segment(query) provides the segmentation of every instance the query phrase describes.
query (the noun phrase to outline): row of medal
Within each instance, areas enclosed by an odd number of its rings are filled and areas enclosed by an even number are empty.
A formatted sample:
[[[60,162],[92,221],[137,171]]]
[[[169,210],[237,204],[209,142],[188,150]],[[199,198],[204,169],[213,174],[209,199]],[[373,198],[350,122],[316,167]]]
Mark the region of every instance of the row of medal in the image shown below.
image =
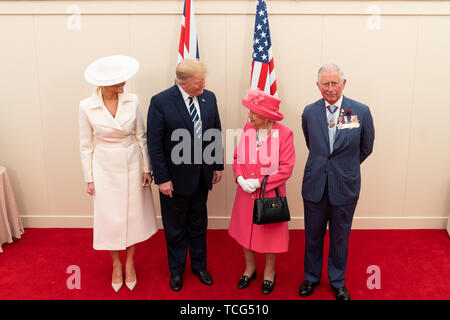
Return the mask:
[[[359,119],[358,115],[344,116],[342,116],[343,112],[343,109],[341,109],[341,115],[338,119],[337,126],[338,129],[348,129],[357,128],[360,126]],[[334,117],[332,117],[328,123],[329,128],[333,128],[335,126]]]
[[[353,115],[349,116],[343,116],[338,118],[338,122],[337,127],[339,129],[347,129],[358,128],[360,125],[358,115]]]

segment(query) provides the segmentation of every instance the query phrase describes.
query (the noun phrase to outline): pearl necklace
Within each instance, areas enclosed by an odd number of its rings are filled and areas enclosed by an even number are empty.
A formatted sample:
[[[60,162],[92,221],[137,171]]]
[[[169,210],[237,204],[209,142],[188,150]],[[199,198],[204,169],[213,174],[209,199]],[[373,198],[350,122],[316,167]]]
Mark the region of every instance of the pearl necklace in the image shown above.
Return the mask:
[[[270,134],[271,130],[273,126],[273,124],[267,129],[261,129],[267,134],[264,136],[260,135],[260,129],[257,129],[256,138],[256,145],[257,151],[267,139],[267,138]]]

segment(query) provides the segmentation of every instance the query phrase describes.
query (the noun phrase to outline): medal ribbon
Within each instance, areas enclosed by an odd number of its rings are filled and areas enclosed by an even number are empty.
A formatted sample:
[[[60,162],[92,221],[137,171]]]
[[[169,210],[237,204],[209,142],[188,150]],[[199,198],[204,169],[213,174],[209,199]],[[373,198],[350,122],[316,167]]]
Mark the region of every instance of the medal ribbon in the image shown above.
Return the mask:
[[[329,105],[328,107],[327,105],[327,108],[331,114],[334,114],[338,108],[337,106],[333,106]],[[334,108],[332,112],[331,107],[335,107]]]

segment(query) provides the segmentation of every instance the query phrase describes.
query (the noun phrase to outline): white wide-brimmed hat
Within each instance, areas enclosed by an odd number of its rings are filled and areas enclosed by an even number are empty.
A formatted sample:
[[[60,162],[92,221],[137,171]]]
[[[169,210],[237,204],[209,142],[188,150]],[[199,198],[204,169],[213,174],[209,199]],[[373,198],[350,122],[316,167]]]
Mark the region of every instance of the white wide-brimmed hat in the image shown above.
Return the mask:
[[[84,76],[87,82],[97,86],[109,86],[117,84],[130,79],[137,71],[139,67],[139,62],[133,57],[122,55],[113,55],[101,58],[95,61],[88,66],[84,72]]]

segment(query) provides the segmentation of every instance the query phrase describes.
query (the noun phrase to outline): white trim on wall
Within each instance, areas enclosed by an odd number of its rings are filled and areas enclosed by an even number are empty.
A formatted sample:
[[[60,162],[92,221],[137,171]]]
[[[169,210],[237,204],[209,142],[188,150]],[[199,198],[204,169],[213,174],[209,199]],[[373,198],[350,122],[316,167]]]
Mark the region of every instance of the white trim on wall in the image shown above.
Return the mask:
[[[441,16],[450,15],[450,4],[446,1],[313,1],[282,0],[278,1],[269,1],[268,6],[271,15],[371,15],[374,7],[383,15],[402,15],[427,16],[432,15]],[[182,14],[182,1],[163,0],[165,1],[0,1],[0,15],[69,15],[73,13],[69,10],[74,6],[80,9],[82,15],[165,15]],[[255,0],[233,0],[201,1],[197,0],[195,4],[196,15],[227,15],[254,14],[255,6]]]
[[[353,222],[352,229],[446,229],[448,217],[354,217]],[[80,216],[28,215],[22,215],[21,218],[25,228],[92,228],[93,216]],[[209,217],[208,224],[208,229],[228,229],[230,217],[219,217]],[[304,217],[293,217],[289,224],[289,229],[304,229]],[[162,224],[161,217],[157,216],[158,227],[162,230]]]

